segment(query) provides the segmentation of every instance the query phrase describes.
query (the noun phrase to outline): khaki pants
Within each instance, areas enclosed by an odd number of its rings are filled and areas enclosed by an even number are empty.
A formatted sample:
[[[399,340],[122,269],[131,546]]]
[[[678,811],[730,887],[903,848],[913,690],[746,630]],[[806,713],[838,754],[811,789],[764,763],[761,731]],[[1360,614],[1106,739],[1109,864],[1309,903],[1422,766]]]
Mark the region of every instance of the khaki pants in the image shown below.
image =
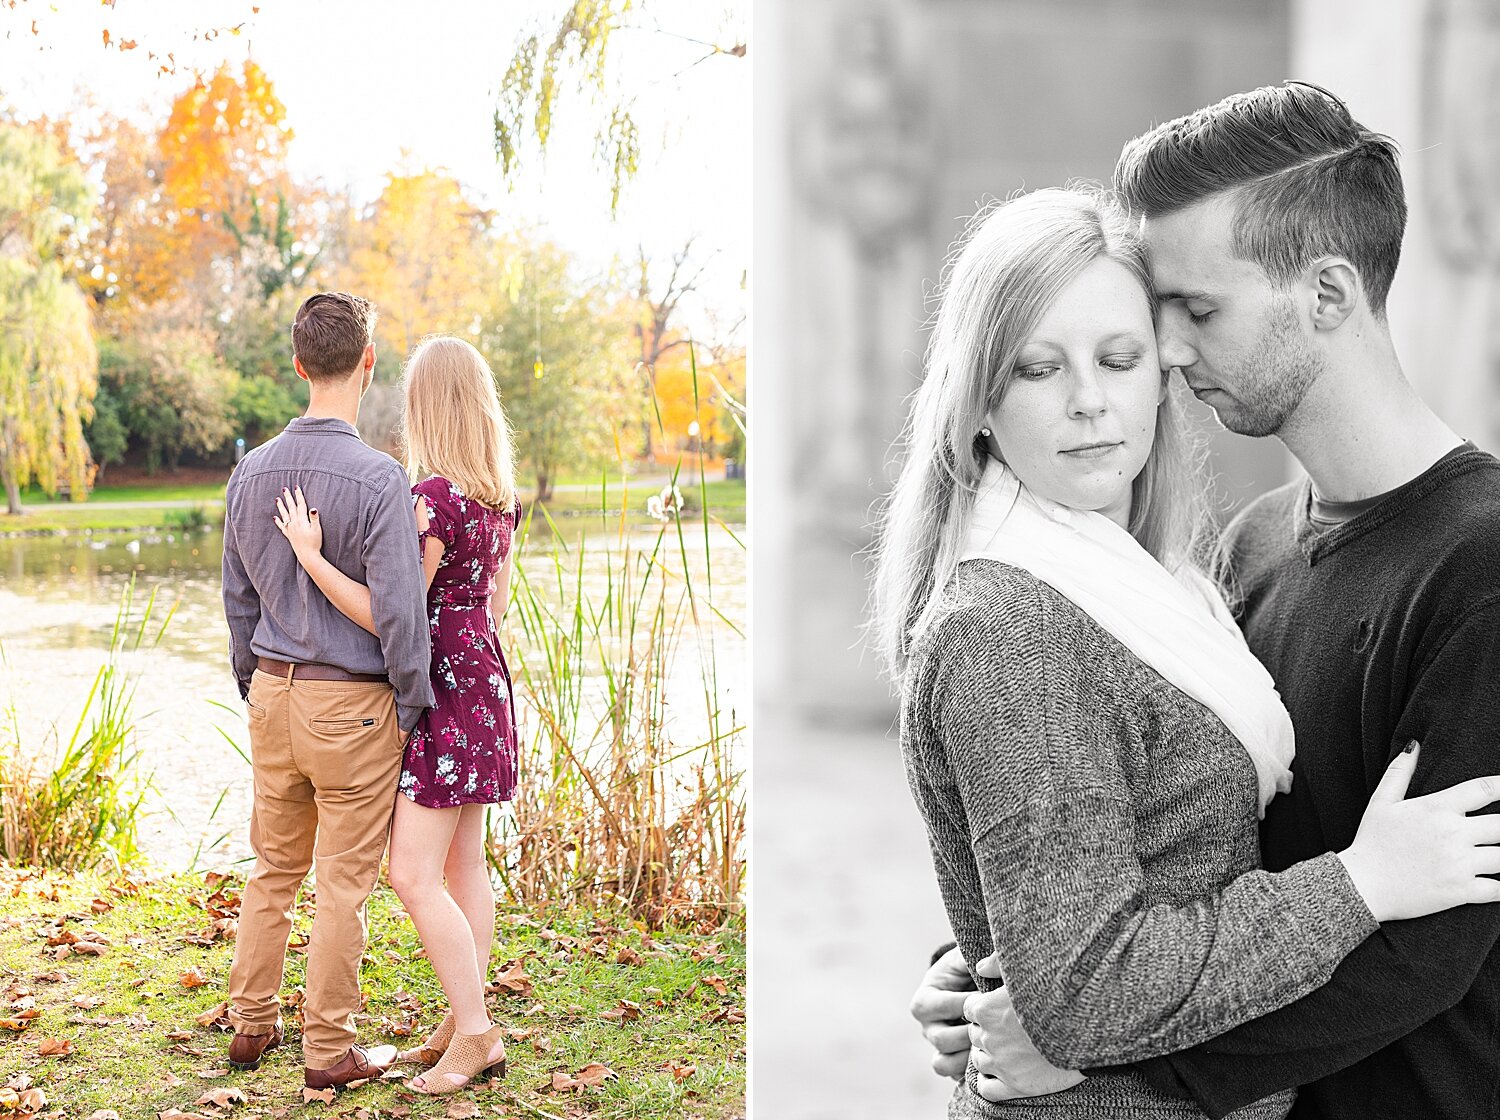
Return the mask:
[[[358,972],[366,941],[365,903],[375,883],[388,836],[403,754],[392,689],[387,684],[286,679],[256,670],[249,691],[251,749],[255,787],[250,832],[256,864],[244,891],[230,981],[230,1019],[237,1033],[269,1034],[279,1014],[279,997],[296,893],[310,867],[316,866],[316,910],[307,960],[303,1036],[304,1064],[319,1070],[336,1065],[356,1039],[354,1015],[361,1005]]]

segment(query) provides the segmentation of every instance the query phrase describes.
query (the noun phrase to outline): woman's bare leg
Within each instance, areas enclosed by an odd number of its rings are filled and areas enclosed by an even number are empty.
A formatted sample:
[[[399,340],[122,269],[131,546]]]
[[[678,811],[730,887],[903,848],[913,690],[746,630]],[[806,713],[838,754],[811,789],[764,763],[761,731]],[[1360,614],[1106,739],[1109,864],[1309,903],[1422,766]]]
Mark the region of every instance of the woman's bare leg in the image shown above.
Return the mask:
[[[479,969],[474,935],[465,913],[443,887],[443,868],[464,810],[460,808],[434,809],[415,804],[407,797],[398,795],[391,836],[389,870],[392,885],[411,917],[455,1017],[456,1032],[460,1034],[481,1034],[490,1026]]]
[[[449,894],[463,913],[472,934],[481,984],[487,978],[495,928],[495,898],[485,854],[485,814],[488,807],[483,805],[466,805],[460,808],[460,818],[449,846],[443,870]]]

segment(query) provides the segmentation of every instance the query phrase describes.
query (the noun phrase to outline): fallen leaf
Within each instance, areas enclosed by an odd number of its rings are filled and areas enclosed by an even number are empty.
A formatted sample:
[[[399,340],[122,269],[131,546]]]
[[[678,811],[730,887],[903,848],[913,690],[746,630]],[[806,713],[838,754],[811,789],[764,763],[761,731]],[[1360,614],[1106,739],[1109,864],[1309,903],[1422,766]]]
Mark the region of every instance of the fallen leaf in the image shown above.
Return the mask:
[[[302,1091],[302,1099],[304,1104],[309,1104],[315,1101],[320,1101],[326,1104],[334,1104],[336,1097],[334,1089],[317,1090],[304,1087]]]
[[[43,1037],[39,1044],[38,1052],[40,1057],[55,1056],[67,1056],[73,1054],[73,1047],[71,1039],[63,1038],[47,1038]]]
[[[670,1071],[675,1082],[680,1082],[693,1075],[696,1071],[696,1065],[682,1065],[680,1066],[669,1060],[666,1064],[666,1068]]]
[[[201,969],[195,966],[181,973],[179,977],[179,982],[183,987],[191,989],[203,986],[209,983],[208,979],[203,973]]]
[[[12,1111],[16,1109],[19,1103],[19,1093],[15,1090],[8,1087],[0,1087],[0,1110]]]
[[[218,1025],[227,1025],[229,1004],[225,1001],[215,1005],[196,1017],[195,1021],[200,1025],[206,1027]]]
[[[640,954],[630,947],[621,947],[616,956],[617,963],[627,965],[637,966],[643,964],[643,959]]]
[[[533,990],[533,983],[524,971],[524,960],[519,960],[503,972],[487,987],[487,991],[501,991],[518,994],[529,997]]]
[[[228,1076],[230,1071],[226,1068],[212,1068],[208,1069],[196,1071],[196,1075],[201,1078],[210,1079]]]
[[[220,1108],[229,1108],[236,1104],[245,1103],[246,1099],[245,1095],[240,1089],[232,1087],[222,1087],[205,1092],[194,1103],[201,1105],[210,1105]]]
[[[72,952],[96,956],[104,956],[108,949],[104,944],[91,941],[80,940],[71,946]]]
[[[575,1091],[584,1087],[596,1087],[602,1084],[606,1079],[618,1076],[610,1068],[601,1063],[594,1062],[586,1065],[572,1077],[560,1072],[553,1072],[552,1083],[554,1091]]]
[[[721,976],[715,975],[705,977],[701,978],[703,983],[713,988],[722,996],[728,995],[728,984]]]
[[[186,1031],[175,1031],[165,1034],[166,1038],[173,1041],[184,1042],[191,1041],[195,1036],[194,1032]]]
[[[95,996],[79,996],[72,999],[72,1005],[81,1008],[90,1010],[101,1006],[103,1002],[102,998]]]
[[[96,914],[103,914],[113,909],[113,903],[101,898],[96,898],[91,901],[90,908]]]
[[[163,1074],[163,1080],[164,1086],[168,1089],[174,1089],[183,1084],[183,1079],[168,1071]]]
[[[479,1105],[473,1099],[458,1099],[449,1102],[445,1113],[450,1120],[472,1120],[480,1115]]]
[[[625,1022],[630,1022],[642,1017],[642,1010],[639,1004],[620,998],[616,1007],[608,1011],[602,1012],[600,1017]]]
[[[30,1088],[19,1093],[18,1112],[25,1114],[34,1114],[42,1111],[47,1105],[47,1098],[44,1092],[38,1088]]]
[[[112,1109],[96,1109],[88,1118],[88,1120],[120,1120],[118,1112]]]

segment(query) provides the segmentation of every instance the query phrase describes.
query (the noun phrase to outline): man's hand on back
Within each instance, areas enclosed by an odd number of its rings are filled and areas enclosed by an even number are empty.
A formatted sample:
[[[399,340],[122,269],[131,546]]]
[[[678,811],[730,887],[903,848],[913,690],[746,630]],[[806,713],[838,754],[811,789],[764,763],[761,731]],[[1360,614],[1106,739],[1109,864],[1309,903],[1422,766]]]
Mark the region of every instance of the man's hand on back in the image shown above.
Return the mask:
[[[968,1025],[963,1019],[964,1000],[976,989],[959,949],[955,946],[944,954],[928,969],[911,1001],[911,1013],[921,1026],[924,1036],[935,1049],[931,1065],[938,1074],[958,1080],[963,1078],[968,1064],[970,1047]]]
[[[993,1102],[1050,1094],[1070,1088],[1085,1079],[1080,1072],[1056,1068],[1038,1051],[1025,1032],[1006,988],[1002,987],[987,993],[974,992],[966,998],[963,1009],[971,1048],[970,1056],[979,1075],[978,1090],[981,1097]],[[998,961],[992,956],[979,963],[977,969],[982,976],[1000,979]]]

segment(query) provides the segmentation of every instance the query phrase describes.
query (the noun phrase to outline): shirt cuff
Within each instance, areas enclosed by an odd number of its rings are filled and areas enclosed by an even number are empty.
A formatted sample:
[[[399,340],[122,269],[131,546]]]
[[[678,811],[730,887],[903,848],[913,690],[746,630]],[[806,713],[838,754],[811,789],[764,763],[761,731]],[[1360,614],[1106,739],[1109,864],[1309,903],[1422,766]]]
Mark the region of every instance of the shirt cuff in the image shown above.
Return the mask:
[[[427,708],[423,706],[410,706],[397,704],[398,727],[404,732],[410,733],[420,719],[422,714]]]

